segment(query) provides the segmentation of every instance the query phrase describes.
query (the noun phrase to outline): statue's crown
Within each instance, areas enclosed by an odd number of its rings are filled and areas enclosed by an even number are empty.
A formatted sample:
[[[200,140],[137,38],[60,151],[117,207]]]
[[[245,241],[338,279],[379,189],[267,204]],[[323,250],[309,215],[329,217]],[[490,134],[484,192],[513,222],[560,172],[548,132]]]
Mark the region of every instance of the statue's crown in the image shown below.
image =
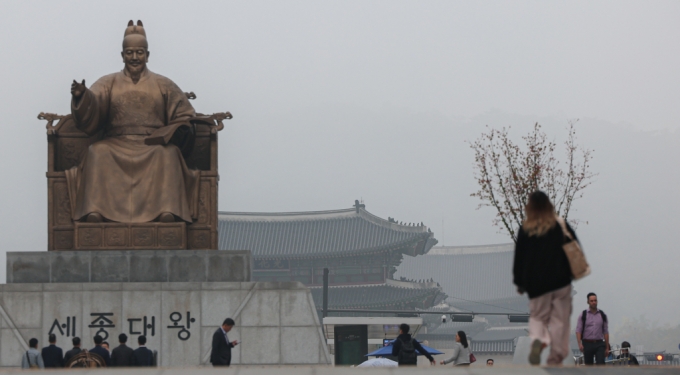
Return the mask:
[[[124,34],[124,38],[125,37],[129,35],[138,34],[143,36],[146,37],[146,34],[141,20],[138,20],[136,25],[135,26],[133,20],[130,20]]]

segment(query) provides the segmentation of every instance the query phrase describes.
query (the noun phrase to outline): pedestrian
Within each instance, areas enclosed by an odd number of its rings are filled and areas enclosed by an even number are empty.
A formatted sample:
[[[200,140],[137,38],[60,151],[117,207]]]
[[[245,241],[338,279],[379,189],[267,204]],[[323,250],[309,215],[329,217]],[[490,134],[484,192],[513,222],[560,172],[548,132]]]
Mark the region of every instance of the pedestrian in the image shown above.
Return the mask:
[[[628,341],[623,341],[621,345],[621,351],[620,355],[617,356],[617,359],[623,359],[625,363],[625,364],[638,366],[640,364],[639,363],[635,355],[633,355],[629,352],[630,350],[631,345]]]
[[[455,366],[470,366],[470,353],[469,346],[466,335],[464,331],[458,331],[455,337],[455,341],[452,355],[450,358],[440,362],[443,365],[453,362]]]
[[[231,361],[231,349],[240,343],[236,340],[230,341],[228,337],[228,333],[233,328],[235,324],[234,320],[230,318],[226,318],[223,322],[222,326],[215,331],[213,335],[210,361],[214,367],[221,366],[229,366]]]
[[[435,365],[436,363],[433,357],[422,346],[422,345],[409,334],[410,328],[409,324],[402,323],[399,327],[399,335],[394,341],[392,346],[392,356],[397,357],[399,366],[417,366],[417,355],[416,351],[425,356],[430,361],[431,365]]]
[[[109,351],[102,347],[103,339],[100,335],[95,335],[93,339],[95,344],[95,347],[89,350],[90,353],[94,353],[100,355],[104,361],[107,367],[111,365]]]
[[[529,362],[533,365],[539,365],[542,350],[550,344],[550,353],[547,360],[547,365],[560,365],[570,352],[569,341],[569,320],[572,309],[572,287],[571,283],[573,278],[569,261],[562,247],[569,238],[565,236],[566,230],[574,241],[578,241],[572,228],[562,219],[557,217],[554,207],[547,195],[539,190],[530,194],[525,210],[525,219],[518,231],[514,257],[513,280],[519,294],[528,293],[530,315],[529,324],[529,335],[532,341]]]
[[[35,338],[31,338],[29,341],[29,348],[24,354],[22,360],[22,369],[43,369],[45,368],[41,352],[37,350],[38,344],[38,340]]]
[[[487,359],[486,364],[486,366],[492,367],[494,364],[494,360],[492,359]]]
[[[63,363],[64,361],[64,366],[66,367],[70,359],[81,352],[81,339],[78,337],[74,337],[72,340],[73,348],[65,353]]]
[[[51,333],[48,337],[49,346],[43,347],[41,353],[45,367],[46,368],[62,368],[64,364],[63,359],[63,353],[62,349],[56,346],[56,335]]]
[[[119,336],[119,346],[113,349],[111,356],[111,366],[116,367],[130,367],[132,362],[133,350],[129,347],[126,344],[128,338],[126,334],[122,333]]]
[[[131,361],[131,365],[135,367],[154,367],[154,356],[152,351],[145,347],[146,342],[146,338],[144,335],[140,335],[138,338],[139,347],[133,351],[133,355]]]
[[[107,341],[103,341],[102,344],[102,348],[103,348],[109,352],[110,353],[111,353],[110,346],[108,342]]]
[[[589,308],[582,312],[577,320],[576,335],[580,351],[584,353],[584,361],[586,365],[592,365],[595,357],[595,364],[600,365],[605,365],[605,358],[609,355],[609,351],[608,347],[609,343],[608,322],[606,314],[601,310],[598,309],[598,299],[596,294],[591,292],[587,296],[587,300]]]

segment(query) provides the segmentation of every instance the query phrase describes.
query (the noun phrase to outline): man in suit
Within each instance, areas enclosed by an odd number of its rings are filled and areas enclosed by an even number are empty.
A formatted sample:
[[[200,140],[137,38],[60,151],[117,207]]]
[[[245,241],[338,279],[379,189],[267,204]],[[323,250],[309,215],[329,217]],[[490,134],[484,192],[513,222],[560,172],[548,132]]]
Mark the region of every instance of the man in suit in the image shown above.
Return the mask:
[[[63,361],[65,366],[71,358],[78,354],[82,351],[80,347],[81,345],[81,341],[79,337],[74,337],[72,340],[73,345],[73,349],[70,350],[65,353]]]
[[[137,367],[150,367],[154,366],[154,357],[152,351],[145,347],[146,341],[146,337],[143,335],[139,335],[138,340],[139,348],[135,349],[133,353],[131,361],[131,365]]]
[[[111,356],[111,366],[116,367],[130,367],[132,363],[133,351],[134,350],[126,345],[127,339],[127,335],[122,332],[119,336],[119,341],[120,345],[113,349]]]
[[[220,366],[229,366],[231,361],[231,348],[232,348],[239,344],[237,340],[230,341],[227,334],[234,327],[235,323],[233,319],[227,317],[224,321],[221,327],[217,329],[213,335],[211,356],[210,361],[215,367]]]
[[[50,334],[48,339],[49,343],[49,346],[43,348],[41,354],[44,362],[45,368],[61,368],[64,366],[63,353],[62,349],[56,346],[56,334]]]
[[[102,347],[103,339],[101,336],[97,335],[94,336],[95,347],[89,350],[91,351],[88,352],[97,354],[103,358],[105,362],[107,367],[111,365],[109,351]]]

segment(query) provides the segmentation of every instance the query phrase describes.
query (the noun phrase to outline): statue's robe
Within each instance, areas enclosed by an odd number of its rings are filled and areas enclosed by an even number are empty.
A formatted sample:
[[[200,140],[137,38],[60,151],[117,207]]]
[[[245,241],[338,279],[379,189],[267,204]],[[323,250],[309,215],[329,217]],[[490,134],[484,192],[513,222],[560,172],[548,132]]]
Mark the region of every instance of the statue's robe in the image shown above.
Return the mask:
[[[188,168],[178,147],[172,144],[160,145],[147,145],[144,141],[149,135],[167,130],[169,126],[187,121],[196,114],[185,94],[169,79],[146,69],[136,84],[122,72],[111,74],[101,78],[91,86],[77,102],[73,99],[71,109],[75,125],[90,136],[101,132],[103,138],[90,146],[80,165],[67,171],[67,182],[72,204],[72,216],[74,220],[80,220],[90,213],[98,213],[110,221],[130,223],[149,222],[157,219],[160,214],[170,212],[188,223],[195,219],[198,199],[198,172]]]

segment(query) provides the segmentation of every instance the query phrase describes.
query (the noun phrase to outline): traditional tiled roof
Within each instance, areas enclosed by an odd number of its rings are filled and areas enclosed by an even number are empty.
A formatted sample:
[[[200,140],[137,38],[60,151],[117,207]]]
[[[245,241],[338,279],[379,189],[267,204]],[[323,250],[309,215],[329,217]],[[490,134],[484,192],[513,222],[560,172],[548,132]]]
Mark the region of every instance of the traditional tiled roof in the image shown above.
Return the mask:
[[[516,344],[514,338],[509,340],[491,341],[471,341],[471,348],[473,353],[486,354],[513,354],[515,350],[515,346]]]
[[[410,304],[414,302],[425,303],[427,300],[428,304],[437,303],[446,297],[436,285],[431,283],[415,284],[410,288],[404,283],[397,284],[389,281],[383,284],[364,285],[356,286],[330,286],[328,293],[328,305],[329,309],[386,309],[390,307],[402,304]],[[323,302],[323,287],[310,287],[313,298],[317,307],[321,307]]]
[[[515,324],[517,325],[511,326],[491,327],[471,337],[472,341],[493,341],[512,340],[517,337],[526,336],[528,335],[528,325],[519,325]]]
[[[486,320],[482,319],[476,319],[472,322],[449,322],[442,324],[437,324],[436,328],[427,330],[429,333],[441,336],[447,338],[455,337],[456,333],[461,330],[465,332],[469,335],[472,335],[483,331],[488,328],[488,324]],[[431,315],[429,316],[424,316],[424,321],[427,317],[429,321]],[[436,316],[438,321],[439,316]]]
[[[354,208],[330,211],[277,213],[218,212],[219,229],[219,250],[252,250],[253,258],[264,257],[270,258],[281,257],[292,258],[346,255],[354,253],[382,250],[396,250],[412,256],[423,254],[437,243],[428,227],[421,224],[404,225],[391,220],[386,220],[373,215],[365,210],[365,205],[357,203]]]
[[[412,257],[405,257],[395,273],[394,278],[399,279],[404,278],[408,280],[431,279],[441,284],[445,293],[449,295],[449,303],[454,307],[468,301],[488,301],[514,297],[518,296],[512,281],[513,245],[492,245],[475,247],[434,247],[426,256]]]
[[[419,340],[428,340],[429,344],[439,349],[444,349],[453,348],[455,340],[455,330],[462,330],[466,333],[471,344],[471,348],[474,353],[503,353],[510,354],[514,352],[517,337],[527,336],[528,327],[525,325],[521,326],[483,327],[469,323],[465,326],[466,323],[459,323],[456,328],[450,327],[446,329],[437,329],[434,333],[420,334],[417,336]]]
[[[514,338],[509,340],[489,341],[471,341],[470,348],[474,354],[514,354],[515,344],[516,346]],[[443,335],[429,334],[418,334],[417,338],[424,341],[427,340],[428,346],[437,348],[438,349],[452,349],[455,344],[454,335],[445,337]],[[484,361],[484,358],[476,358],[480,361]]]
[[[528,305],[528,299],[526,295],[515,294],[515,296],[505,298],[480,301],[472,301],[470,302],[449,298],[448,302],[454,306],[456,310],[465,311],[473,311],[478,314],[491,313],[525,314],[529,312]]]

